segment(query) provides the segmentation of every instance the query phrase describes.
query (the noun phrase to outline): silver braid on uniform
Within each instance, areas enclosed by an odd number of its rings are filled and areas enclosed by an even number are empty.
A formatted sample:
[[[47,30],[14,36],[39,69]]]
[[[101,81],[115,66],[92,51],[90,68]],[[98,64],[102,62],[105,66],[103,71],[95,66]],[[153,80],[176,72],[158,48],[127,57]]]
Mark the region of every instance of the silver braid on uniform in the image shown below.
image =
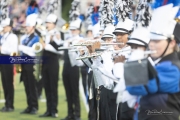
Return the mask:
[[[136,27],[141,26],[145,27],[149,26],[151,19],[152,15],[151,17],[151,10],[150,3],[152,3],[152,0],[140,0],[138,5],[137,8],[137,13],[135,19],[136,23]]]
[[[105,26],[108,24],[112,24],[113,23],[114,11],[114,0],[102,0],[101,3],[99,10],[100,14],[100,22],[101,26],[107,27]]]
[[[132,0],[115,0],[115,14],[118,19],[118,21],[124,21],[127,17],[128,19],[131,12]]]
[[[79,16],[80,15],[79,10],[79,4],[80,4],[79,0],[74,0],[71,4],[71,8],[69,12],[69,22],[76,20]]]

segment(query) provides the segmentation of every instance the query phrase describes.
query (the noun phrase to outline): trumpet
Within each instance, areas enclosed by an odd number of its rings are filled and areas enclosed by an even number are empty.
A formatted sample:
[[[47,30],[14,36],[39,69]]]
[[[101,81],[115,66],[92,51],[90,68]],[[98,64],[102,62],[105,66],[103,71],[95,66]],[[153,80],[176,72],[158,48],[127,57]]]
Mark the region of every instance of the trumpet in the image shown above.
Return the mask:
[[[98,53],[93,53],[90,55],[89,55],[82,57],[76,58],[76,60],[80,60],[90,58],[91,58],[100,56],[104,53],[102,52]],[[120,50],[114,51],[110,51],[108,52],[116,53],[120,53],[128,51],[131,51],[131,49],[127,49],[129,50]],[[145,51],[144,54],[145,55],[153,54],[157,52],[155,51]]]
[[[76,58],[76,60],[81,60],[89,58],[97,57],[102,55],[102,53],[91,53],[93,54],[82,57]]]
[[[102,47],[104,44],[105,46],[108,45],[124,45],[124,43],[101,43]],[[79,44],[74,44],[74,46],[89,46],[94,44],[88,43],[81,43]]]

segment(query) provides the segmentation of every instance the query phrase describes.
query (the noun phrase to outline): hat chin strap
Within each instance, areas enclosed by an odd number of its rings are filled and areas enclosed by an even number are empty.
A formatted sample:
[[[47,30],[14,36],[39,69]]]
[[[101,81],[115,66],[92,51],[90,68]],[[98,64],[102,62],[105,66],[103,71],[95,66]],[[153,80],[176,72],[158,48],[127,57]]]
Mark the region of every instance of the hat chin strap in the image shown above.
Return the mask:
[[[167,44],[166,48],[162,54],[159,58],[153,59],[155,61],[159,59],[159,61],[157,62],[159,62],[166,52],[169,46],[171,39],[170,38],[166,39],[168,40],[168,46]]]

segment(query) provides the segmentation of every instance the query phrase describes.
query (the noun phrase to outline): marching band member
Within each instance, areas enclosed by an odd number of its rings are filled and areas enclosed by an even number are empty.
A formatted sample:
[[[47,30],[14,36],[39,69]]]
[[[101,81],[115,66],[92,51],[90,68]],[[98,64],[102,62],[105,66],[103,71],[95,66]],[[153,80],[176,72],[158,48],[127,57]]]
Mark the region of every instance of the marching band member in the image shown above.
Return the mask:
[[[38,102],[37,93],[36,80],[34,74],[34,64],[23,64],[21,65],[22,69],[20,80],[21,81],[23,81],[25,87],[25,91],[27,98],[27,104],[28,104],[27,108],[23,111],[22,110],[21,114],[27,113],[28,114],[36,114],[38,109]],[[21,56],[33,56],[31,57],[35,56],[35,53],[32,47],[35,43],[39,42],[39,38],[36,34],[35,36],[35,28],[36,24],[37,14],[32,14],[28,16],[27,15],[26,22],[26,34],[21,37],[21,46],[20,44],[19,49],[22,53]]]
[[[96,120],[97,118],[97,111],[96,96],[97,93],[94,82],[93,72],[91,68],[92,62],[89,58],[89,60],[87,59],[86,61],[82,60],[85,64],[86,65],[87,65],[89,69],[88,74],[88,86],[89,90],[88,88],[89,92],[89,110],[88,119],[91,120]],[[100,39],[101,37],[99,36],[101,36],[99,31],[100,29],[100,24],[98,23],[94,25],[92,29],[93,37],[94,35],[94,40],[96,39]]]
[[[63,81],[65,89],[67,101],[68,110],[68,114],[66,118],[62,119],[63,120],[72,120],[70,119],[80,120],[80,107],[79,90],[79,67],[77,66],[81,66],[84,64],[80,61],[77,61],[76,59],[78,56],[79,55],[75,52],[73,52],[66,50],[64,52],[64,63],[62,77],[63,75]],[[73,44],[78,42],[84,38],[80,37],[81,20],[79,19],[76,20],[71,22],[70,25],[69,30],[70,28],[71,34],[72,36],[68,39],[73,41],[70,42]],[[63,45],[66,46],[66,44]],[[69,45],[68,43],[67,45]]]
[[[157,73],[155,77],[152,79],[150,79],[146,85],[127,86],[126,90],[127,89],[131,95],[139,95],[139,106],[137,109],[137,114],[135,115],[135,119],[138,120],[161,120],[159,119],[168,120],[178,120],[180,115],[179,102],[180,98],[179,97],[180,94],[179,89],[179,84],[180,76],[179,78],[180,66],[179,58],[178,56],[176,47],[179,42],[179,37],[180,25],[173,20],[176,13],[177,13],[178,7],[174,8],[173,9],[173,4],[169,4],[158,8],[154,10],[152,17],[150,32],[150,39],[149,48],[150,50],[154,50],[157,52],[153,54],[151,54],[151,58],[153,59],[154,63],[152,63]]]
[[[113,68],[113,73],[115,76],[116,77],[121,79],[117,85],[114,90],[115,92],[119,92],[117,98],[117,102],[121,102],[122,103],[121,107],[121,111],[120,120],[133,120],[133,116],[135,111],[134,108],[137,98],[136,96],[130,95],[128,91],[126,91],[126,88],[124,78],[124,72],[123,63],[125,60],[126,59],[121,56],[117,56],[114,58],[114,62],[115,64]],[[149,41],[150,41],[149,32],[146,28],[140,27],[142,28],[139,28],[135,29],[127,43],[131,48],[132,50],[127,61],[130,61],[142,59],[146,57],[143,53],[147,49]],[[143,32],[143,35],[140,35],[138,34],[142,32]]]
[[[116,102],[116,93],[115,95],[112,91],[114,85],[113,80],[109,80],[111,79],[106,76],[107,74],[108,76],[111,72],[113,64],[111,57],[111,53],[104,53],[102,56],[102,60],[101,57],[93,58],[89,61],[92,61],[92,64],[90,64],[86,61],[88,60],[82,60],[86,63],[87,63],[92,70],[94,75],[94,81],[96,90],[97,88],[97,94],[96,92],[97,98],[97,118],[101,120],[115,120],[116,118],[116,114],[117,106],[115,100]],[[113,39],[113,32],[115,28],[113,25],[110,25],[105,28],[102,38],[106,43],[112,43]],[[97,47],[98,50],[100,46],[100,42],[95,42],[92,46],[88,46],[89,52],[92,53],[94,52]],[[113,47],[109,48],[110,49]],[[105,73],[106,75],[104,75]]]
[[[130,35],[133,30],[133,26],[134,22],[133,21],[129,19],[125,19],[125,21],[119,21],[113,33],[115,34],[116,38],[116,42],[124,43],[123,45],[119,45],[117,46],[121,49],[120,50],[126,51],[122,53],[118,53],[119,56],[120,54],[123,60],[125,55],[126,60],[129,56],[131,47],[130,46],[126,44],[128,40],[128,36]],[[119,105],[117,118],[119,119],[123,118],[123,116],[122,112],[133,111],[131,110],[122,108],[124,107],[122,106],[127,107],[127,106],[125,103],[124,105],[120,103]]]
[[[44,85],[47,104],[46,103],[47,108],[46,112],[42,115],[39,116],[41,117],[47,117],[49,116],[54,117],[58,117],[58,112],[57,108],[58,102],[58,83],[59,69],[59,65],[58,48],[60,46],[61,42],[60,34],[55,27],[56,27],[57,20],[58,20],[56,15],[54,14],[49,14],[46,19],[47,34],[46,34],[43,46],[44,46],[43,56],[47,57],[43,59],[45,63],[43,63],[42,68],[42,77]]]
[[[126,44],[128,40],[128,38],[133,30],[133,26],[134,22],[133,21],[129,19],[125,19],[125,21],[122,21],[118,22],[118,23],[113,33],[116,37],[116,42],[123,43],[124,43],[123,45],[119,45],[119,48],[121,48],[121,50],[126,50],[131,49],[129,48],[131,47]],[[128,58],[129,51],[125,52],[124,53],[126,58]]]
[[[13,77],[13,64],[1,64],[1,76],[3,88],[4,91],[5,105],[1,110],[3,112],[9,112],[14,110],[14,94]],[[15,53],[17,53],[18,39],[16,35],[11,32],[13,23],[11,19],[9,18],[7,18],[1,22],[1,26],[3,27],[3,35],[0,42],[1,47],[0,48],[1,54],[0,56],[10,56]]]
[[[101,77],[101,81],[105,81],[103,82],[107,84],[103,84],[103,87],[99,85],[100,90],[100,97],[99,110],[100,114],[99,119],[102,120],[116,120],[117,108],[116,100],[116,96],[117,94],[112,91],[114,87],[114,83],[112,79],[107,77]],[[101,72],[105,75],[112,76],[113,79],[113,76],[111,75],[113,66],[112,55],[112,53],[110,52],[105,52],[101,55],[102,59],[102,62],[103,66],[99,66],[98,70],[99,69],[101,69]],[[101,39],[107,43],[113,43],[113,39],[114,37],[113,33],[115,29],[116,28],[112,25],[107,25],[107,27],[105,28]],[[113,46],[106,46],[108,47],[108,51],[109,50],[115,51],[114,50]]]

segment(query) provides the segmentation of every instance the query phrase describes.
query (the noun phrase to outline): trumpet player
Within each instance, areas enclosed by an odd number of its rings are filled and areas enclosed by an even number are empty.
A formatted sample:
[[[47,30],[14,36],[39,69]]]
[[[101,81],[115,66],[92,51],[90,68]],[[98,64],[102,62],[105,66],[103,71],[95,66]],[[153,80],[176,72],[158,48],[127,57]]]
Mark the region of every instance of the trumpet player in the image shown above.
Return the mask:
[[[14,110],[14,94],[13,77],[13,64],[1,64],[1,77],[3,88],[5,101],[5,105],[1,110],[1,112],[10,112]],[[18,39],[16,35],[11,32],[12,31],[12,27],[13,23],[11,19],[9,18],[7,18],[3,20],[2,19],[1,26],[3,29],[3,35],[0,41],[0,49],[1,53],[0,55],[1,57],[10,56],[15,53],[17,53],[18,43]]]
[[[125,19],[125,21],[119,21],[113,33],[116,37],[116,42],[123,43],[124,43],[124,44],[117,46],[122,50],[126,50],[131,49],[129,48],[131,47],[126,44],[128,40],[128,38],[133,30],[133,26],[134,22],[133,21],[129,19]],[[127,58],[128,58],[129,52],[129,51],[125,52],[124,51],[123,56],[125,56]]]
[[[43,45],[44,50],[43,52],[43,56],[45,56],[46,62],[45,64],[42,64],[42,79],[44,84],[46,99],[47,100],[46,105],[47,109],[45,113],[44,114],[39,116],[40,117],[50,117],[48,116],[54,117],[58,117],[58,112],[57,108],[58,102],[58,87],[59,65],[58,48],[61,43],[61,40],[59,31],[57,31],[56,26],[56,24],[58,20],[57,16],[54,14],[49,14],[46,19],[46,24],[47,32]]]
[[[112,91],[114,87],[114,84],[112,79],[106,76],[106,75],[114,77],[111,74],[111,69],[112,71],[113,64],[111,56],[111,53],[104,52],[101,57],[100,57],[89,59],[82,60],[92,69],[94,76],[94,82],[96,90],[96,95],[95,93],[94,99],[96,96],[97,100],[95,103],[97,110],[97,115],[98,119],[107,120],[116,120],[117,105],[116,104],[116,93],[115,95]],[[112,43],[113,41],[113,36],[114,38],[113,32],[115,28],[113,25],[110,25],[105,28],[105,29],[101,39],[105,41],[107,43]],[[100,42],[92,42],[94,43],[90,46],[88,46],[88,49],[90,54],[94,52],[96,48],[99,49],[101,45],[100,46]],[[112,49],[112,45],[111,47],[108,49]],[[91,105],[90,107],[92,107]]]
[[[150,40],[149,45],[148,45],[150,50],[154,50],[157,52],[155,53],[150,55],[153,61],[154,69],[155,69],[157,73],[153,78],[149,78],[148,83],[144,85],[140,84],[135,86],[128,86],[127,89],[128,90],[130,94],[139,96],[138,103],[139,105],[136,110],[137,110],[136,115],[135,113],[134,119],[143,120],[147,119],[150,120],[162,120],[160,119],[167,120],[175,120],[179,119],[179,114],[180,108],[178,107],[180,98],[179,97],[180,93],[179,88],[180,77],[179,75],[180,69],[180,65],[177,46],[180,41],[179,37],[180,25],[180,24],[174,21],[174,16],[177,14],[178,8],[174,8],[172,4],[168,4],[160,7],[155,10],[152,16],[151,26],[150,31]],[[152,113],[151,111],[158,111],[157,114]],[[163,113],[164,114],[159,114],[159,112]],[[139,89],[139,92],[136,90]],[[171,30],[168,28],[172,28]],[[145,89],[146,87],[147,85],[147,89]],[[145,113],[144,115],[144,111],[146,111]]]
[[[77,66],[81,66],[84,64],[80,61],[77,61],[76,58],[79,55],[75,52],[71,52],[67,50],[65,50],[64,55],[64,63],[62,77],[63,75],[63,81],[65,89],[67,101],[68,113],[67,117],[61,120],[69,120],[73,119],[76,120],[80,120],[80,107],[79,90],[79,67]],[[72,44],[76,43],[83,39],[84,38],[80,37],[81,20],[79,19],[76,20],[71,22],[70,25],[71,37],[68,39],[72,40]]]
[[[135,112],[135,110],[134,108],[136,103],[137,97],[138,96],[131,95],[126,89],[124,77],[124,67],[123,65],[125,61],[125,57],[121,56],[116,56],[114,59],[113,73],[116,78],[120,78],[119,82],[113,91],[118,92],[117,102],[119,103],[123,103],[121,105],[120,113],[121,112],[120,120],[133,120],[133,116]],[[127,43],[131,48],[132,49],[128,59],[127,61],[130,61],[142,59],[146,58],[146,55],[144,55],[144,51],[147,50],[148,46],[148,44],[150,40],[149,32],[147,28],[140,27],[140,28],[135,29],[132,34],[130,38],[127,42]],[[143,32],[143,35],[140,35],[138,34],[142,32]]]
[[[36,114],[38,109],[38,102],[37,93],[36,80],[34,74],[34,64],[23,64],[21,65],[22,69],[21,75],[20,77],[20,81],[23,81],[25,89],[25,91],[27,99],[27,107],[23,112],[22,110],[21,114]],[[21,37],[21,45],[19,47],[19,51],[21,51],[21,56],[35,56],[35,52],[34,52],[32,47],[35,43],[39,42],[39,38],[36,34],[35,36],[35,28],[36,24],[37,14],[32,14],[28,16],[27,15],[26,22],[26,34]]]

